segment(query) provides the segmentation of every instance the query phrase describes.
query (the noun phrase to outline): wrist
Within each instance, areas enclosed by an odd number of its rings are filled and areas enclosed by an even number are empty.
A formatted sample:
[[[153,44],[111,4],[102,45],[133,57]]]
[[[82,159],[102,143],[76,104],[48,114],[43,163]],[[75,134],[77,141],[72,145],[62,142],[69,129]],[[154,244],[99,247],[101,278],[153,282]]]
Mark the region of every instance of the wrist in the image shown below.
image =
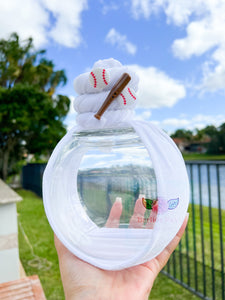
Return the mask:
[[[76,287],[72,290],[71,291],[67,291],[67,293],[65,293],[65,299],[68,300],[80,300],[78,299],[86,300],[99,299],[102,297],[103,291],[101,291],[101,295],[99,295],[99,291],[95,288],[94,287],[90,287],[84,286],[86,287]]]

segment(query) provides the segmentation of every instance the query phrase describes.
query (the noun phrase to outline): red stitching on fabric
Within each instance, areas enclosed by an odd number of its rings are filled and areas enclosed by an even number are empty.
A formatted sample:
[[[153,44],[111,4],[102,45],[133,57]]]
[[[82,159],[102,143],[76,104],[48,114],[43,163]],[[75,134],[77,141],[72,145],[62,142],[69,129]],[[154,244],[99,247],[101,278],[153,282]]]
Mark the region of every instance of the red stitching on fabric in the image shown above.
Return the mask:
[[[103,80],[106,85],[108,85],[108,82],[106,81],[105,74],[106,70],[104,69],[103,68],[102,77],[103,75]]]
[[[128,91],[131,96],[135,101],[136,99],[136,98],[132,93],[129,87],[128,90]]]
[[[94,82],[94,88],[98,87],[97,86],[97,81],[95,76],[93,72],[89,73],[92,75]]]
[[[125,96],[121,93],[120,95],[122,96],[124,103],[125,106],[126,104],[126,100]]]

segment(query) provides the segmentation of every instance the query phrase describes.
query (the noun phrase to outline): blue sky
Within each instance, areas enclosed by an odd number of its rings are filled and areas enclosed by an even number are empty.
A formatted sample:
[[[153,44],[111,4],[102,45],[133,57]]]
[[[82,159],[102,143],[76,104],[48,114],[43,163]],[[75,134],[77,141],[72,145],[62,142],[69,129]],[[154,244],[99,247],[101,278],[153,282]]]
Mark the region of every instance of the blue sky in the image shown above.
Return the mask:
[[[191,1],[155,0],[97,1],[79,0],[23,0],[23,10],[19,0],[0,1],[0,38],[7,38],[11,32],[17,31],[23,39],[33,35],[36,48],[47,48],[47,57],[54,61],[57,69],[65,69],[68,80],[67,86],[58,89],[57,93],[67,94],[73,100],[76,94],[73,88],[73,81],[76,76],[91,68],[96,60],[113,57],[126,65],[132,66],[140,77],[140,81],[138,98],[139,102],[136,111],[138,117],[153,122],[170,133],[179,128],[184,128],[188,129],[201,128],[209,124],[219,125],[225,121],[225,37],[223,28],[225,28],[225,2],[220,0],[201,0]],[[71,104],[71,109],[65,123],[70,127],[74,124],[76,115]]]

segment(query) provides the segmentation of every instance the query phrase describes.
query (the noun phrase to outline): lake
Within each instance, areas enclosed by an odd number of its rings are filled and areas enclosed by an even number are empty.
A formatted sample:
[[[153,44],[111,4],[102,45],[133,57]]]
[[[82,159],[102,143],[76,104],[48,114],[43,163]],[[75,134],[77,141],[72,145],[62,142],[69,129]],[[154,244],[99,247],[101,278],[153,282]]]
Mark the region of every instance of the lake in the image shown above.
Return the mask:
[[[192,161],[193,162],[186,162],[187,170],[190,182],[190,186],[192,187],[191,200],[193,195],[194,203],[196,204],[200,204],[200,198],[202,194],[202,205],[209,206],[210,197],[211,195],[211,206],[218,208],[219,206],[219,195],[220,193],[221,209],[225,209],[225,161],[219,162],[211,162],[207,161],[197,162],[196,163]]]

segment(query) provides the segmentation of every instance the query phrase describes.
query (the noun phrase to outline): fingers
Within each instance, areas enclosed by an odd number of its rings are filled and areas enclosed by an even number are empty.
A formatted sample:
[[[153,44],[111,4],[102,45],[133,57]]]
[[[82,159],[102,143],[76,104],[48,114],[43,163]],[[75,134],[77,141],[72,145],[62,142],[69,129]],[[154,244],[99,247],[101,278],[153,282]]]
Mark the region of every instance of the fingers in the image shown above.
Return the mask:
[[[112,207],[107,221],[104,227],[115,228],[119,227],[120,219],[120,217],[122,213],[122,198],[118,197],[117,197],[115,202],[114,203]]]
[[[155,224],[158,212],[158,202],[156,202],[153,206],[151,211],[150,213],[149,220],[146,224],[145,228],[149,229],[153,229],[154,228],[154,224]]]
[[[145,198],[145,195],[140,194],[138,199],[137,200],[135,204],[134,211],[134,212],[130,220],[129,227],[132,228],[141,228],[143,225],[144,220],[144,216],[146,209],[143,204],[142,202],[142,198]]]
[[[183,223],[180,229],[173,240],[168,244],[166,248],[169,254],[169,257],[175,249],[179,243],[180,240],[184,233],[185,229],[186,228],[189,216],[188,214],[187,214]]]

